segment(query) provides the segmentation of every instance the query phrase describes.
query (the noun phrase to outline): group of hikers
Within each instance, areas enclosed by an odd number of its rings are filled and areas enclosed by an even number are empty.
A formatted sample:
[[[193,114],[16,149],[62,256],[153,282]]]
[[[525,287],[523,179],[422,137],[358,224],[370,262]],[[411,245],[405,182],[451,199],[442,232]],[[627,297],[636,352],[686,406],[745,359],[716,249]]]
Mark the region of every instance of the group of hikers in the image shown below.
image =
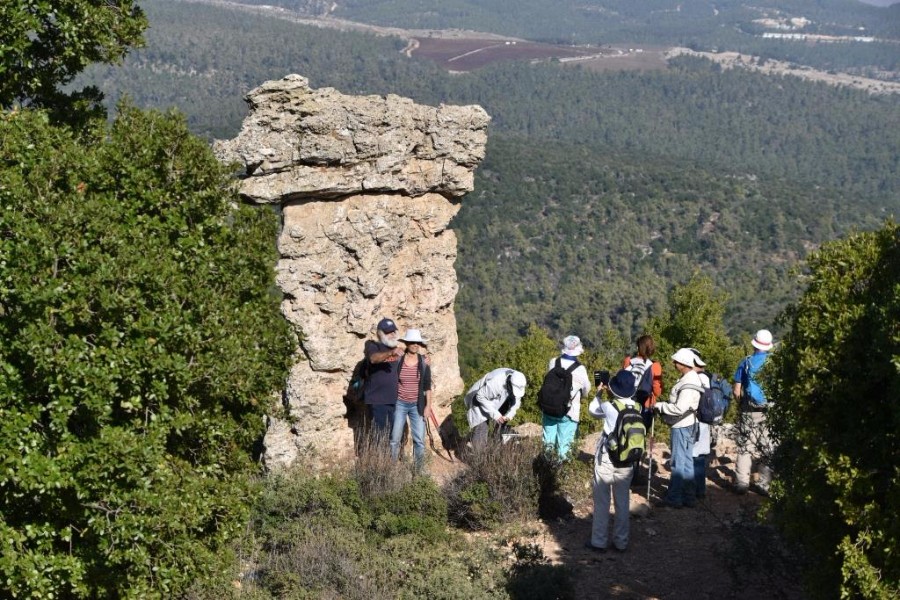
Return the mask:
[[[630,488],[652,477],[652,447],[647,453],[646,438],[652,441],[655,417],[668,424],[671,432],[668,489],[657,505],[676,509],[692,507],[706,495],[707,460],[712,449],[713,427],[721,422],[730,394],[739,404],[734,491],[742,495],[750,489],[752,464],[757,461],[758,473],[755,491],[767,495],[772,472],[767,463],[770,446],[765,414],[770,405],[757,377],[774,346],[771,332],[761,328],[750,342],[755,351],[738,364],[730,385],[715,375],[708,375],[701,351],[688,347],[679,348],[670,358],[679,378],[663,400],[662,365],[653,359],[657,348],[651,335],[638,337],[636,353],[625,357],[621,369],[614,373],[594,371],[592,384],[585,366],[577,358],[585,351],[578,336],[571,335],[562,340],[560,355],[551,357],[537,396],[542,415],[543,446],[548,456],[559,462],[570,459],[581,413],[581,402],[597,389],[586,410],[593,417],[604,421],[594,454],[592,534],[585,547],[593,551],[626,550],[629,538]],[[431,404],[432,380],[430,362],[424,354],[427,344],[419,329],[407,329],[402,338],[394,321],[386,317],[377,324],[377,339],[365,343],[364,398],[375,434],[390,441],[391,457],[397,461],[408,420],[417,470],[424,465],[426,419],[436,423]],[[464,399],[473,448],[483,447],[492,432],[506,432],[520,407],[528,384],[525,374],[503,366],[484,375],[468,389]],[[609,529],[611,501],[616,510],[611,537]],[[645,474],[641,466],[644,455],[650,458]]]

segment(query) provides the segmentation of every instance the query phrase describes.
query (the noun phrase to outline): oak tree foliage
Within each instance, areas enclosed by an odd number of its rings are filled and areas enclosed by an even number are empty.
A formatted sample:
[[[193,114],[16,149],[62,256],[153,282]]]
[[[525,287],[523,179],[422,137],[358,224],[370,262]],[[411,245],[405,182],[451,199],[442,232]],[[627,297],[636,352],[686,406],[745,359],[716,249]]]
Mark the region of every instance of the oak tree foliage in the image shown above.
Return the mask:
[[[250,451],[262,432],[262,409],[282,384],[293,345],[273,291],[275,213],[238,204],[227,169],[218,163],[204,142],[190,134],[182,118],[123,107],[112,126],[98,125],[80,137],[66,128],[50,125],[44,112],[27,110],[0,115],[0,354],[0,578],[13,597],[173,597],[194,579],[211,573],[224,557],[223,546],[244,520],[249,499],[246,472],[253,468]]]

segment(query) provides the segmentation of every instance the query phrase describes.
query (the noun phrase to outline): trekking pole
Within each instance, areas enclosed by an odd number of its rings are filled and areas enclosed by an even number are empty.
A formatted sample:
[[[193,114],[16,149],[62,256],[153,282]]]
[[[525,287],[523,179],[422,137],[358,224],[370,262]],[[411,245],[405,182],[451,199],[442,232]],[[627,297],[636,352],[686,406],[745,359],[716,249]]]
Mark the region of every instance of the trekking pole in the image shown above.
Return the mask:
[[[651,417],[651,425],[649,445],[649,457],[648,470],[647,501],[649,505],[650,499],[652,475],[653,456],[654,434],[655,418]]]

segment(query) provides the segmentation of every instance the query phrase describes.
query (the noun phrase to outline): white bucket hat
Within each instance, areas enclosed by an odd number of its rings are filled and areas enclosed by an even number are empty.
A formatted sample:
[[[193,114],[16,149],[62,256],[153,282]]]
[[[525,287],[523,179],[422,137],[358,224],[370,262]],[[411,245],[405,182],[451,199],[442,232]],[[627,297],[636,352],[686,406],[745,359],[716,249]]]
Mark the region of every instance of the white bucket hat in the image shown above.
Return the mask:
[[[688,348],[680,348],[672,355],[671,359],[680,364],[690,367],[694,367],[696,358],[695,353]]]
[[[698,367],[702,368],[707,366],[706,363],[702,360],[700,352],[694,348],[687,348],[694,353],[694,362],[692,366]]]
[[[427,346],[427,341],[423,338],[419,329],[410,328],[406,330],[405,334],[401,337],[399,341],[409,344],[410,343],[415,343],[419,344],[423,346]]]
[[[764,352],[770,350],[773,346],[773,337],[770,331],[766,329],[761,329],[756,334],[754,338],[751,342],[752,346],[759,350],[764,351]]]
[[[569,335],[562,342],[562,352],[569,356],[576,357],[582,354],[584,351],[580,338],[574,335]]]

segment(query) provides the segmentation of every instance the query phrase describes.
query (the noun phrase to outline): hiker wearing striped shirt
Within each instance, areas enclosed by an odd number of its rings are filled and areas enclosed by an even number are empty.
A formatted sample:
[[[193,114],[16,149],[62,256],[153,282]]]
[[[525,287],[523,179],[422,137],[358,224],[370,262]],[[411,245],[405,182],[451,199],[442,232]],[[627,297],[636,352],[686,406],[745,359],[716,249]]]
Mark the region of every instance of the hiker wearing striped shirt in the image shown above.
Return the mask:
[[[424,464],[425,450],[424,440],[425,436],[425,419],[431,411],[431,389],[432,385],[430,361],[420,353],[428,346],[419,329],[408,329],[400,341],[406,345],[405,352],[398,365],[398,390],[390,441],[392,459],[396,461],[399,457],[400,447],[405,427],[408,419],[412,438],[416,470],[421,470]]]

